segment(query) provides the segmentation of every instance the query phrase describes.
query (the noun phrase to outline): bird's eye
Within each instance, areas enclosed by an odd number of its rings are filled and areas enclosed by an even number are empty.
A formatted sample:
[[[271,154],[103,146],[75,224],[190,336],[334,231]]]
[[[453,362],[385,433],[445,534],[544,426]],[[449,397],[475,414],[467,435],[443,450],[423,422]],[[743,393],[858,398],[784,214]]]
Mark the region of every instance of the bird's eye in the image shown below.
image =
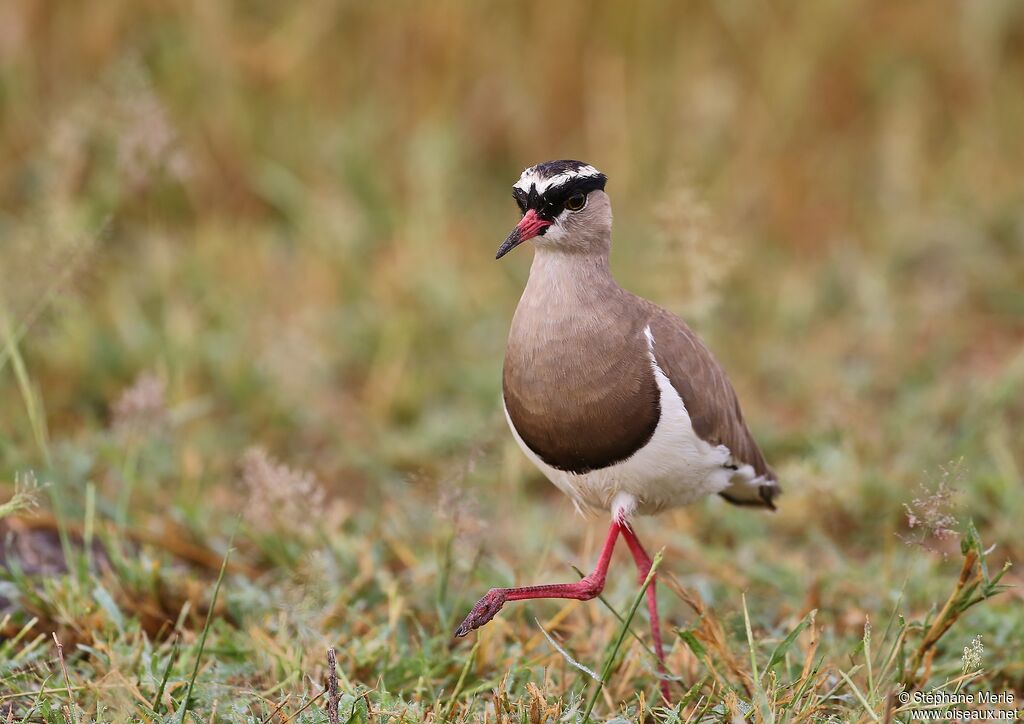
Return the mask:
[[[526,202],[518,195],[514,193],[514,198],[521,212],[521,213],[525,214],[527,210]]]
[[[565,208],[571,211],[580,211],[586,204],[586,195],[581,192],[577,192],[569,197],[565,202]]]

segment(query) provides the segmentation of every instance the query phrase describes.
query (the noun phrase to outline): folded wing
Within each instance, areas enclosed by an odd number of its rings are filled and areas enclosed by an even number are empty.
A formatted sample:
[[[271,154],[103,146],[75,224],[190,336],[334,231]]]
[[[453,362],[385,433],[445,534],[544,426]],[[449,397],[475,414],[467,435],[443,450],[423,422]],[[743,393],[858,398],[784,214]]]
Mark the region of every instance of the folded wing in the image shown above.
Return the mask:
[[[731,466],[736,470],[729,487],[719,495],[734,504],[775,508],[773,500],[781,491],[774,472],[767,463],[745,422],[736,394],[723,369],[698,336],[679,318],[662,309],[655,307],[649,324],[653,340],[653,351],[656,361],[684,402],[695,431],[702,439],[713,445],[725,445],[732,454]]]

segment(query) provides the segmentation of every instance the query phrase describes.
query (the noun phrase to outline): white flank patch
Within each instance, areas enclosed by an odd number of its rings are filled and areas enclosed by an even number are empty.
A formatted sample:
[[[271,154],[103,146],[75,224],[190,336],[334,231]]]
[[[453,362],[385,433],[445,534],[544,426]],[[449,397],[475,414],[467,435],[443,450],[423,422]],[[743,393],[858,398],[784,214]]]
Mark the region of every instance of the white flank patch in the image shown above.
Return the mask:
[[[599,176],[600,172],[592,166],[585,165],[576,170],[563,172],[548,178],[543,178],[537,171],[537,166],[526,168],[514,186],[524,192],[529,193],[531,186],[536,185],[537,192],[542,195],[550,188],[560,185],[574,178],[585,178]]]
[[[648,343],[648,353],[660,393],[661,417],[649,442],[625,460],[605,468],[581,474],[561,471],[545,463],[523,441],[505,410],[506,418],[517,442],[526,455],[548,479],[572,499],[579,510],[586,508],[607,511],[625,521],[633,514],[650,515],[667,508],[685,505],[711,494],[719,493],[734,483],[755,484],[750,466],[741,467],[737,472],[725,466],[731,462],[731,451],[724,445],[712,446],[696,434],[683,401],[657,363],[653,353],[654,339],[649,327],[644,330]]]

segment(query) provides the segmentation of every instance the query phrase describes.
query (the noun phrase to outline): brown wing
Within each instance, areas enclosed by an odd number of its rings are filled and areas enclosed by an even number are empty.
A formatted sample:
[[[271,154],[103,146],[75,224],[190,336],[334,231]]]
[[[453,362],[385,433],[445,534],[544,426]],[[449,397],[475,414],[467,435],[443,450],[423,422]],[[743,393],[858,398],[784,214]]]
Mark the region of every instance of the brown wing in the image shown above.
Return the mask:
[[[734,484],[721,493],[722,497],[736,505],[750,505],[774,508],[773,499],[781,492],[774,471],[770,468],[746,424],[735,392],[724,371],[710,351],[693,331],[681,320],[665,310],[655,307],[649,323],[654,342],[653,349],[656,361],[684,402],[696,434],[712,445],[724,445],[731,451],[733,460],[737,468],[750,464],[757,476],[763,476],[763,485]]]

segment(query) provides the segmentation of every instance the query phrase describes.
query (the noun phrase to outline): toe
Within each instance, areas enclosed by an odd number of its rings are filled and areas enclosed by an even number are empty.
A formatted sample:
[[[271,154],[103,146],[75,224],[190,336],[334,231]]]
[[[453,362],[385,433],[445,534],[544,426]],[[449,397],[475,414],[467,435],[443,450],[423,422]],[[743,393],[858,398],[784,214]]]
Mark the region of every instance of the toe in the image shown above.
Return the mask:
[[[466,636],[472,629],[468,617],[454,630],[454,636],[460,638]]]
[[[455,637],[463,637],[473,630],[482,626],[492,619],[504,604],[504,598],[497,589],[493,589],[476,603],[471,611],[455,631]]]

